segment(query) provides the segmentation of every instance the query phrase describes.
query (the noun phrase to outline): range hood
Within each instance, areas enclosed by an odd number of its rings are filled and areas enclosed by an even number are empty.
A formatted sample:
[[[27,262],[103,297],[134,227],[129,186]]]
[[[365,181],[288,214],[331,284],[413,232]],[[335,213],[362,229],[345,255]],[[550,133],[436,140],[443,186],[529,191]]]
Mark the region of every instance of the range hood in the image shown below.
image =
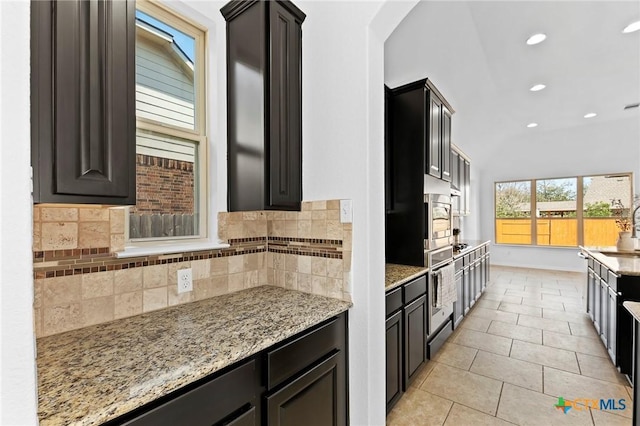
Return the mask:
[[[461,196],[461,190],[453,183],[451,183],[450,188],[450,192],[451,196]]]

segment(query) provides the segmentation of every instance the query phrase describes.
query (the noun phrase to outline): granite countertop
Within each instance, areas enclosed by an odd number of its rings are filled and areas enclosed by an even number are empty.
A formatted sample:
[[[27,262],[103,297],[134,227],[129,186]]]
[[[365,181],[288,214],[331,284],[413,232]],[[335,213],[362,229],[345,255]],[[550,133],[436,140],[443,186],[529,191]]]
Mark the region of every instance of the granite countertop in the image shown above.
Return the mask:
[[[391,290],[413,279],[425,274],[429,269],[425,267],[404,265],[387,263],[385,266],[385,291]]]
[[[635,276],[640,276],[640,251],[619,250],[614,246],[597,246],[583,247],[579,247],[585,251],[601,263],[614,272],[620,275]]]
[[[634,317],[635,321],[639,321],[640,323],[640,302],[627,301],[623,301],[623,305],[632,316]]]
[[[95,425],[115,418],[186,385],[256,353],[348,309],[352,304],[340,300],[269,286],[265,286],[161,310],[43,338],[37,339],[38,396],[40,425]]]

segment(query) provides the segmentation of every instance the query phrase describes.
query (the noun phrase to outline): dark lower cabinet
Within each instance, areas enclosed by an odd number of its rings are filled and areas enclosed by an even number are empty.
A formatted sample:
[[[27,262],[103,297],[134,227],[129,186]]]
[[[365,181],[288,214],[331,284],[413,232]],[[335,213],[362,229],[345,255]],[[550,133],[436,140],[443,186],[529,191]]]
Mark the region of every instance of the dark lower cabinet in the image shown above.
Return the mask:
[[[386,408],[388,413],[413,381],[426,359],[427,304],[426,296],[427,286],[426,276],[422,276],[386,293],[385,301],[386,309]]]
[[[312,426],[345,425],[344,407],[340,409],[338,398],[344,387],[344,381],[341,377],[340,369],[345,360],[339,361],[342,353],[338,351],[322,362],[274,393],[266,397],[267,425],[290,426],[307,425]]]
[[[464,301],[465,297],[463,287],[463,276],[462,271],[455,273],[455,279],[457,294],[457,299],[454,304],[454,308],[453,317],[454,323],[453,325],[455,329],[462,320],[464,316]]]
[[[110,0],[32,0],[31,5],[31,137],[34,203],[45,203],[135,204],[136,195],[135,157],[135,2]]]
[[[398,311],[386,320],[386,408],[387,414],[398,400],[399,400],[403,393],[402,384],[403,380],[402,339],[403,335],[402,330],[402,320],[403,318],[402,311]]]
[[[454,306],[454,328],[462,320],[462,316],[466,315],[470,309],[481,296],[490,279],[490,257],[488,244],[484,244],[467,253],[457,256],[455,260],[456,276],[456,285],[460,287],[458,293],[459,307],[457,302]]]
[[[299,210],[302,198],[302,178],[301,75],[302,54],[301,27],[306,15],[290,1],[243,1],[233,0],[220,10],[227,22],[227,88],[228,146],[228,211],[239,211],[273,209],[286,210]]]
[[[404,374],[405,386],[409,386],[415,377],[415,375],[419,368],[426,361],[426,337],[427,331],[426,327],[427,315],[426,296],[422,296],[404,308],[404,320],[405,342],[404,352],[405,356],[405,365]]]
[[[273,426],[303,425],[322,426],[344,426],[348,424],[347,370],[347,314],[343,313],[218,373],[212,377],[203,379],[108,423],[106,425],[149,426],[202,426],[223,425],[246,426],[268,425]]]
[[[260,404],[258,396],[260,379],[259,363],[253,359],[244,364],[179,396],[128,421],[119,424],[130,426],[174,426],[178,425],[207,426],[232,422],[237,425],[259,425],[259,416],[256,416],[256,404]]]

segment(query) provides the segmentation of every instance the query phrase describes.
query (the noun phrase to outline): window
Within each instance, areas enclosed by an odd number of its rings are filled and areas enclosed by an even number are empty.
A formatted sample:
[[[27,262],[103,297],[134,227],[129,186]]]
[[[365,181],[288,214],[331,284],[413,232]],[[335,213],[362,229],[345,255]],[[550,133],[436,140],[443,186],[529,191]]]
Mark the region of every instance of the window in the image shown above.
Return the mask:
[[[607,246],[614,245],[618,236],[617,219],[629,217],[632,205],[632,176],[629,172],[623,174],[530,180],[495,183],[495,227],[497,244],[516,244],[546,246],[573,247],[578,245],[597,246]]]
[[[205,38],[202,30],[161,6],[145,1],[138,1],[136,13],[136,186],[137,204],[129,210],[129,239],[140,241],[148,240],[196,238],[206,236],[206,148],[205,116],[204,46]]]

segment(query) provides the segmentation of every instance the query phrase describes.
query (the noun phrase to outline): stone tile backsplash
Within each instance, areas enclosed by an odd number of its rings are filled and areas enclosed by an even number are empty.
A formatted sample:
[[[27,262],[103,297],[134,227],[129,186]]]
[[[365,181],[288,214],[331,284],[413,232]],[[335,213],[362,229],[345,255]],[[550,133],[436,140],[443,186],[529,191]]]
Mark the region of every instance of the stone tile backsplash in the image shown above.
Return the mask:
[[[36,336],[41,337],[171,306],[200,300],[244,289],[268,284],[350,301],[352,225],[339,223],[339,200],[325,201],[303,202],[301,212],[285,212],[267,211],[218,213],[218,236],[231,244],[230,248],[204,251],[151,256],[129,259],[118,259],[112,254],[124,248],[125,209],[94,206],[34,205],[34,308]],[[191,267],[194,287],[192,292],[177,294],[176,270]]]

